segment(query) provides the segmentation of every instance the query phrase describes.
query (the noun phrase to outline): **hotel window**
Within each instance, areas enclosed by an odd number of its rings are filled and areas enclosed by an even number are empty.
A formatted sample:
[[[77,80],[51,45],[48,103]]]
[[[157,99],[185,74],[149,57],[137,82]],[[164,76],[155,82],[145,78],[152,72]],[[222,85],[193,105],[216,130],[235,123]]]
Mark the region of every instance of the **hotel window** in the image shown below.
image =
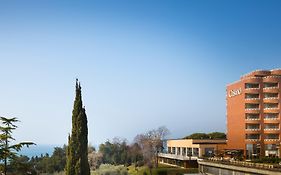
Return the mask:
[[[265,113],[264,115],[264,119],[267,120],[274,120],[278,119],[278,113]]]
[[[245,89],[259,88],[259,84],[257,83],[245,83]]]
[[[247,103],[245,105],[245,109],[259,109],[259,104]]]
[[[258,124],[246,124],[246,129],[251,130],[259,130],[260,129],[260,125]]]
[[[266,109],[270,108],[268,109],[274,108],[278,108],[278,103],[264,103],[264,108]]]
[[[270,157],[274,157],[278,156],[278,151],[279,153],[278,148],[279,147],[275,144],[266,144],[265,147],[265,156]]]
[[[246,134],[246,139],[255,140],[259,140],[260,138],[260,134]]]
[[[199,156],[199,148],[193,148],[193,156],[197,156],[195,157]]]
[[[187,156],[192,156],[192,148],[187,148]]]
[[[277,150],[277,145],[275,144],[266,144],[265,146],[265,150]]]
[[[278,130],[279,128],[279,124],[265,124],[264,127],[265,130]]]
[[[180,155],[181,149],[180,147],[177,147],[177,155]]]
[[[260,145],[254,144],[246,144],[246,158],[248,159],[257,158],[260,153]]]
[[[182,150],[182,156],[185,156],[186,154],[186,148],[183,147]]]
[[[168,147],[168,153],[171,153],[171,147]]]
[[[259,98],[259,94],[254,94],[246,93],[245,95],[245,99],[258,99]]]
[[[175,154],[176,148],[174,147],[172,147],[172,154]]]
[[[264,93],[264,98],[278,98],[278,93]]]
[[[278,87],[278,83],[264,83],[264,88],[274,88]]]
[[[266,139],[272,140],[270,139],[274,140],[279,139],[279,134],[266,134],[265,136],[265,140]]]
[[[259,120],[259,114],[252,114],[246,113],[246,119],[249,120]]]

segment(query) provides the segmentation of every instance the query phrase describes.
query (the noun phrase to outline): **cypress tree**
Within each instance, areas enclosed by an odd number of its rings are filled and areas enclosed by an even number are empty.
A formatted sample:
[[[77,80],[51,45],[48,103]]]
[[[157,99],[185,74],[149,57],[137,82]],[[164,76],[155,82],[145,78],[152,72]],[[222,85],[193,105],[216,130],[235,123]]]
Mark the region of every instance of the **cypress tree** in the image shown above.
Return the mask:
[[[67,159],[66,171],[66,175],[90,175],[90,170],[88,162],[88,135],[87,118],[86,114],[85,109],[82,102],[81,88],[80,84],[76,78],[76,95],[74,103],[74,105],[72,113],[72,130],[71,134],[68,138]]]

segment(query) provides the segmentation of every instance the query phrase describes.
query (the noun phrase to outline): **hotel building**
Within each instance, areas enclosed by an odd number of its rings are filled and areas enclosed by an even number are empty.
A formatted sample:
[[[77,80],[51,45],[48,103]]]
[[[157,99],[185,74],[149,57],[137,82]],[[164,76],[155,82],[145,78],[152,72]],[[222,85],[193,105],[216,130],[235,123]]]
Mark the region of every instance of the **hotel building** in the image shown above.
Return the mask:
[[[280,96],[281,90],[281,69],[275,69],[273,70],[257,70],[243,76],[237,81],[231,84],[227,85],[227,139],[227,148],[235,150],[243,150],[245,158],[249,159],[262,156],[276,156],[280,157],[280,136],[281,132],[280,127],[280,104],[281,100]]]

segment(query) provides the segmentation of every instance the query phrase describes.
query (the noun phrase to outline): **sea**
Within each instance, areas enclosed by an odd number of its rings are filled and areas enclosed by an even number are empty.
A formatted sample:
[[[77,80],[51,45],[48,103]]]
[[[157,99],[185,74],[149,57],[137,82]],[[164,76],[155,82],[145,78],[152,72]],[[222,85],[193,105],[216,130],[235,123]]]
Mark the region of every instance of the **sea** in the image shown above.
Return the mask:
[[[53,153],[55,147],[62,147],[62,145],[33,145],[29,147],[30,148],[25,147],[17,154],[20,155],[24,155],[30,157],[30,158],[34,156],[34,157],[36,156],[41,157],[39,156],[49,154],[50,157]]]

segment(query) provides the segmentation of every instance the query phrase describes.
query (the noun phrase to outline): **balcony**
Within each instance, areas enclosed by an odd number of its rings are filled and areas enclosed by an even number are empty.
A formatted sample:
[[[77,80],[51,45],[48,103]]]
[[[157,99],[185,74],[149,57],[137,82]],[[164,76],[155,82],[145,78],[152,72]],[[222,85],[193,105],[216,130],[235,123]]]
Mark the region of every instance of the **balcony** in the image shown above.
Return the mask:
[[[264,99],[278,99],[278,93],[264,93]]]
[[[252,122],[253,120],[253,122],[257,121],[257,122],[261,119],[257,118],[246,118],[247,122]]]
[[[245,122],[248,124],[259,124],[260,122],[260,120],[246,120]],[[247,130],[247,129],[246,128],[246,130]]]
[[[245,90],[254,89],[259,89],[260,87],[258,83],[245,83]]]
[[[264,125],[264,129],[279,129],[279,124],[271,123],[266,124]]]
[[[263,133],[264,131],[264,134],[279,134],[280,130],[281,129],[264,129]]]
[[[279,92],[279,88],[277,87],[264,87],[263,90],[264,93],[278,93]]]
[[[265,113],[277,113],[279,111],[279,107],[278,103],[264,103],[264,109]]]
[[[249,141],[254,141],[255,142],[260,140],[260,135],[258,134],[246,134],[246,140]]]
[[[263,129],[266,131],[279,131],[280,130],[279,126],[277,127],[269,127]]]
[[[246,131],[260,131],[260,124],[248,124],[247,122],[246,127]]]
[[[278,87],[278,83],[264,83],[263,92],[268,93],[278,93],[279,89]]]
[[[248,100],[260,99],[259,98],[259,94],[257,93],[246,93],[245,95],[245,99]]]
[[[272,116],[274,117],[269,116],[271,117],[264,117],[264,120],[278,120],[279,119],[278,116]]]
[[[268,124],[273,123],[279,123],[279,114],[277,113],[265,113],[264,116],[264,123]]]
[[[268,132],[274,131],[278,131],[279,133],[280,127],[279,129],[279,124],[273,123],[267,123],[269,124],[265,124],[264,127],[264,131],[270,131]]]
[[[246,128],[246,131],[260,131],[260,128]]]
[[[253,111],[251,110],[255,111],[259,110],[259,104],[253,103],[246,103],[245,106],[245,110],[248,111]]]
[[[279,134],[266,134],[264,140],[267,141],[279,141]]]
[[[260,119],[259,114],[252,114],[246,113],[245,116],[247,120],[259,120]]]
[[[263,101],[265,103],[278,103],[279,102],[279,98],[271,97],[273,98],[264,98]]]
[[[263,89],[269,89],[278,88],[278,83],[274,82],[265,82],[264,85]]]
[[[270,109],[274,108],[278,108],[278,103],[264,103],[264,108],[269,108]]]
[[[264,93],[264,100],[263,98],[264,103],[278,103],[279,99],[278,97],[279,97],[278,93]]]
[[[245,102],[248,103],[259,103],[259,99],[260,100],[259,94],[250,93],[246,93],[245,96]]]
[[[277,119],[273,119],[271,120],[264,120],[264,124],[279,124],[279,119],[275,120]]]

